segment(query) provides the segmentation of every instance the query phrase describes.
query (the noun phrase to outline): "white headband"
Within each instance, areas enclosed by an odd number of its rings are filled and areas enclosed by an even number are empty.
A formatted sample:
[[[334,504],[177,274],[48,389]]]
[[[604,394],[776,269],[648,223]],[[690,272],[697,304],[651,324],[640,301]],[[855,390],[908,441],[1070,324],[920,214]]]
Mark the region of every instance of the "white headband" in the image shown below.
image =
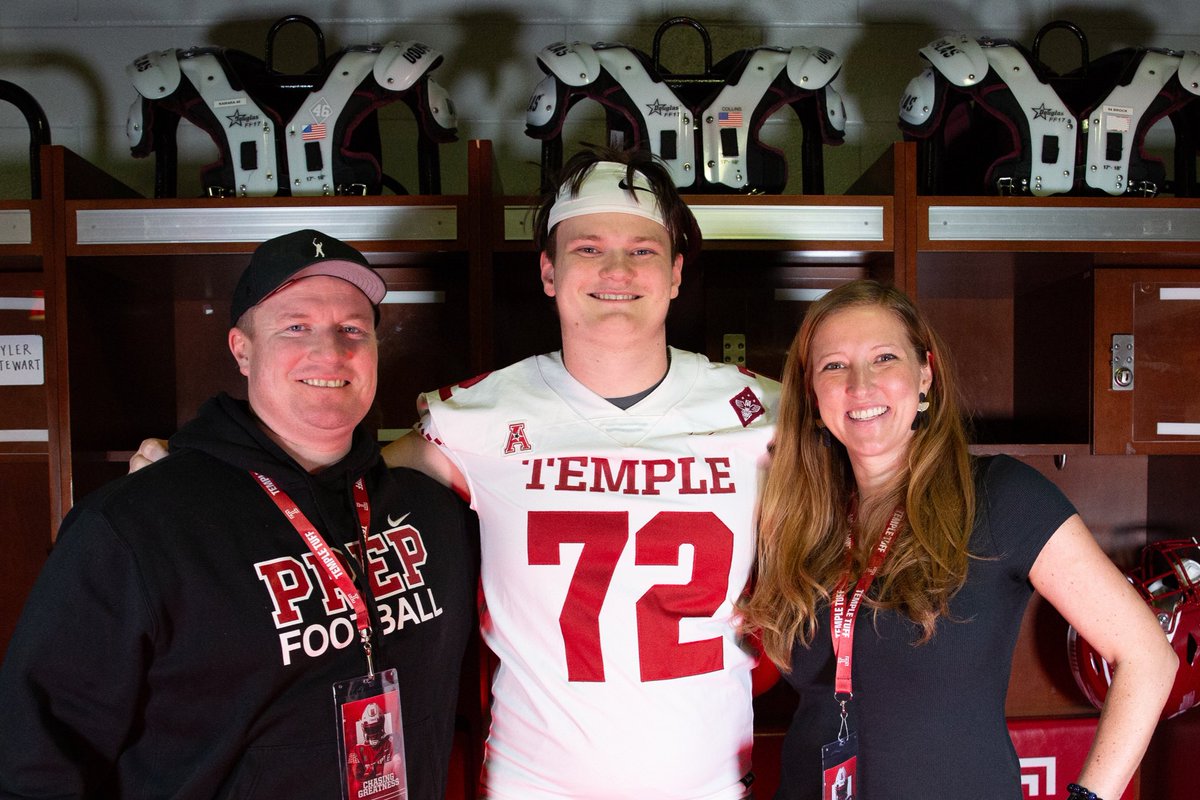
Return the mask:
[[[633,171],[633,187],[627,183],[628,167],[621,163],[602,161],[595,164],[584,178],[577,193],[572,195],[569,181],[560,188],[548,217],[548,231],[565,219],[588,214],[609,212],[633,214],[651,220],[668,227],[656,195],[649,182],[641,172]]]

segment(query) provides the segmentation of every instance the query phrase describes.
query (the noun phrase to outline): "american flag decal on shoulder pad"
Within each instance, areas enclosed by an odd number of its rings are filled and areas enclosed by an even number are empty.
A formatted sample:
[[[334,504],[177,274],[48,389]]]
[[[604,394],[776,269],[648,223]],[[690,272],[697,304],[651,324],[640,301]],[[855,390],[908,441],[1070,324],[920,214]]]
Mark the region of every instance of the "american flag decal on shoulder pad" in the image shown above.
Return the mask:
[[[764,406],[754,393],[749,386],[729,400],[731,406],[737,414],[742,426],[746,427],[765,413]]]

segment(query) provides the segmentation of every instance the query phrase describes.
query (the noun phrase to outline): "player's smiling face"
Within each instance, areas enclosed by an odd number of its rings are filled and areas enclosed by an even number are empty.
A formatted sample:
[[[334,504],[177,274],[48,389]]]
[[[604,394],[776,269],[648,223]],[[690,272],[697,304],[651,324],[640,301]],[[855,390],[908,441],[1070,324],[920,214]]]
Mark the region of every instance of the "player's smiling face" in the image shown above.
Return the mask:
[[[617,336],[635,336],[641,333],[661,338],[670,301],[677,296],[681,279],[682,256],[672,257],[668,232],[660,223],[637,215],[615,212],[604,212],[568,218],[557,225],[554,261],[542,253],[541,273],[545,294],[555,298],[564,337],[574,334],[586,335],[601,332],[596,328],[603,326],[606,334]]]

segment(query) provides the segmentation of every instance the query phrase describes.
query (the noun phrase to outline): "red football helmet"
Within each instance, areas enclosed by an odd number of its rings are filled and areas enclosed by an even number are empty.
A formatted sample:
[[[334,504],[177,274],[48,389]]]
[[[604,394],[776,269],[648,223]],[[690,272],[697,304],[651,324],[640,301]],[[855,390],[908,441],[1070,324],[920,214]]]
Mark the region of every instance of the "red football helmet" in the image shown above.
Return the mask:
[[[1160,719],[1172,718],[1200,703],[1200,659],[1198,649],[1200,638],[1200,546],[1194,538],[1189,540],[1167,540],[1149,544],[1143,550],[1140,567],[1128,573],[1129,580],[1151,607],[1180,660],[1175,680]],[[1068,646],[1071,669],[1081,690],[1097,708],[1102,706],[1112,679],[1112,669],[1090,645],[1071,627],[1068,632]]]

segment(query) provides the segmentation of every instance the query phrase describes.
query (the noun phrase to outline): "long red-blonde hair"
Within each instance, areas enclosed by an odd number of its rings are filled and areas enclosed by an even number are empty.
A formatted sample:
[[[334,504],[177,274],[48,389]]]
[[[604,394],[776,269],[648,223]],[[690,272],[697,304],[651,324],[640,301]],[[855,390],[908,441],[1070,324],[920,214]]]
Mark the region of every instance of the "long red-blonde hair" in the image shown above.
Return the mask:
[[[830,315],[851,307],[876,307],[896,315],[921,363],[932,365],[933,380],[927,394],[930,405],[925,421],[910,439],[906,469],[857,511],[851,572],[856,577],[897,504],[907,509],[906,522],[894,542],[868,603],[871,608],[899,610],[922,628],[921,643],[932,637],[938,617],[948,615],[949,600],[965,581],[970,556],[967,548],[975,511],[974,485],[965,429],[959,410],[954,368],[939,338],[909,299],[900,291],[871,280],[858,280],[837,287],[811,305],[790,348],[785,366],[776,440],[759,507],[757,573],[754,589],[742,605],[745,629],[760,633],[767,655],[779,666],[788,670],[795,641],[812,642],[819,609],[846,570],[847,510],[856,489],[847,453],[835,438],[828,448],[822,444],[810,369],[811,347],[816,331]]]

